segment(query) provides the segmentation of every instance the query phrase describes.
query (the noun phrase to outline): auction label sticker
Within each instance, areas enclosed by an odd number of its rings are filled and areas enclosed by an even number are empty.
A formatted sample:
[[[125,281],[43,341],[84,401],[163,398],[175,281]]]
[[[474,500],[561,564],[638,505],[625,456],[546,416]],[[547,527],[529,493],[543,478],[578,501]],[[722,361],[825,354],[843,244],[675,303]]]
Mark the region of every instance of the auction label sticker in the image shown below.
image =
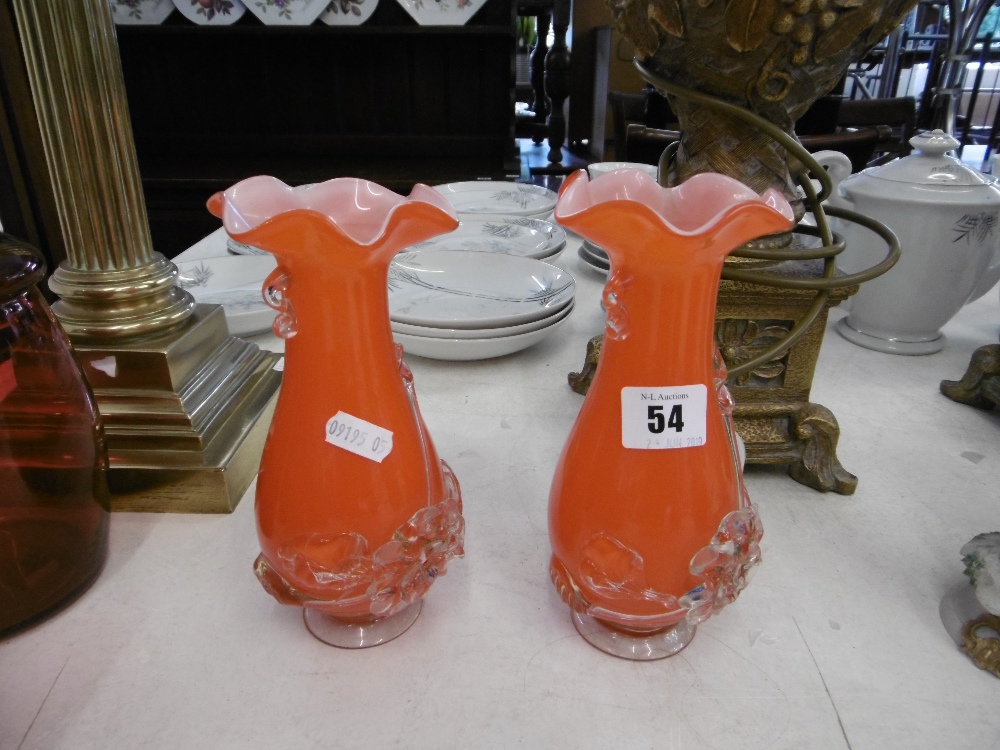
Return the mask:
[[[340,411],[326,423],[325,436],[326,442],[373,461],[380,463],[391,453],[393,433],[390,431],[344,412]]]
[[[706,443],[707,387],[703,384],[682,386],[660,387],[623,387],[621,393],[622,415],[622,447],[633,449],[666,449],[696,447]]]

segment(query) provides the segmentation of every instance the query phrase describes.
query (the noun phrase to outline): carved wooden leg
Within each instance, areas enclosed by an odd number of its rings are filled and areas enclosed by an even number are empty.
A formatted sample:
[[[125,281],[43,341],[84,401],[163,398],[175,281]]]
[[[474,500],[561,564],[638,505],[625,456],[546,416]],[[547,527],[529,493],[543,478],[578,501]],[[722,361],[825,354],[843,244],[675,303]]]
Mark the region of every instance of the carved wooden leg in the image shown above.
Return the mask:
[[[536,34],[537,41],[530,58],[530,80],[533,93],[532,111],[534,112],[534,121],[538,127],[532,135],[532,140],[536,145],[540,144],[545,138],[543,130],[549,111],[549,103],[545,93],[544,79],[545,75],[545,60],[548,49],[547,38],[550,26],[550,16],[548,12],[542,12],[536,18],[537,25]]]
[[[1000,344],[982,346],[974,352],[966,372],[960,381],[951,381],[945,380],[940,383],[940,389],[943,394],[952,400],[978,408],[990,410],[1000,403]]]
[[[552,163],[560,163],[562,159],[561,149],[565,141],[566,123],[563,111],[563,105],[569,94],[570,53],[566,44],[566,36],[570,20],[570,0],[555,0],[553,11],[553,22],[554,42],[545,59],[545,90],[549,100],[550,108],[548,119],[548,131],[549,151],[547,157]]]
[[[823,492],[832,491],[847,495],[855,493],[858,479],[842,467],[836,455],[836,449],[839,438],[839,425],[833,413],[825,407],[815,403],[804,403],[791,417],[791,433],[802,442],[800,459],[790,465],[789,475],[798,482]]]

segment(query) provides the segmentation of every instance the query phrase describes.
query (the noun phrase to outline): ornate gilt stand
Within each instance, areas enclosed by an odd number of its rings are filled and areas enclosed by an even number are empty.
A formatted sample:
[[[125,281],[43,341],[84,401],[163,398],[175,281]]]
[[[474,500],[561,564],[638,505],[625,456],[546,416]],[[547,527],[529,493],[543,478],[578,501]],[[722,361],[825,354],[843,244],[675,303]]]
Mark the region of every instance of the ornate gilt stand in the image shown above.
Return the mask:
[[[52,307],[73,342],[76,354],[94,391],[105,428],[109,455],[109,480],[114,510],[193,512],[231,512],[254,477],[281,376],[272,369],[278,357],[229,335],[221,307],[199,305],[175,283],[176,267],[152,248],[110,8],[106,0],[14,0],[15,11],[68,257],[53,274],[48,286],[62,298]]]
[[[853,494],[858,479],[842,467],[835,453],[840,432],[836,417],[826,407],[809,401],[811,385],[830,307],[835,306],[857,291],[857,286],[834,288],[820,313],[790,348],[746,372],[729,378],[729,386],[736,402],[734,416],[737,430],[746,444],[748,464],[788,465],[790,477],[817,490]],[[734,369],[781,344],[797,324],[801,323],[816,295],[809,290],[768,288],[752,283],[722,279],[717,302],[715,340],[728,366]],[[574,391],[585,394],[593,377],[600,354],[602,335],[590,340],[583,372],[569,374],[569,382]],[[823,272],[821,261],[788,261],[767,270],[789,278],[819,278]]]
[[[842,467],[836,454],[840,428],[835,417],[825,406],[810,402],[810,391],[829,310],[857,291],[857,285],[833,289],[820,314],[807,326],[804,335],[785,352],[746,373],[729,378],[729,386],[736,402],[734,417],[737,431],[746,443],[748,464],[788,465],[791,478],[817,490],[853,494],[858,479]],[[722,280],[718,297],[715,338],[727,366],[734,369],[782,341],[797,324],[801,323],[815,296],[814,292],[795,289],[776,289],[745,282]],[[821,261],[789,261],[767,270],[789,278],[819,278],[823,272]]]
[[[987,410],[992,409],[1000,404],[1000,343],[978,348],[973,354],[966,372],[959,381],[942,381],[939,386],[943,394],[954,401]]]
[[[853,494],[858,479],[843,468],[835,455],[840,429],[832,412],[808,399],[829,309],[856,292],[859,284],[889,270],[899,257],[899,243],[889,229],[857,213],[821,205],[831,188],[827,174],[795,139],[751,113],[691,91],[655,79],[656,85],[726,111],[733,118],[753,123],[757,129],[783,147],[790,156],[790,175],[800,186],[804,199],[816,222],[815,228],[799,225],[791,235],[763,238],[735,251],[723,271],[717,304],[715,338],[729,370],[729,385],[736,402],[734,414],[737,430],[746,443],[748,464],[788,465],[791,477],[817,490]],[[885,240],[889,252],[882,262],[858,274],[843,276],[835,272],[835,260],[845,243],[828,229],[827,214],[865,226]],[[584,394],[596,369],[601,337],[590,341],[584,372],[569,375],[570,386]],[[677,147],[668,147],[660,163],[660,180],[670,173]],[[803,241],[808,236],[819,238],[819,244]],[[821,185],[818,194],[809,177]]]
[[[837,424],[830,411],[809,402],[809,387],[829,307],[853,293],[854,286],[887,271],[898,257],[898,243],[884,227],[872,228],[889,243],[890,253],[882,263],[858,275],[835,277],[835,256],[844,249],[842,241],[835,241],[824,221],[822,203],[831,189],[825,173],[794,138],[794,124],[816,99],[834,87],[850,63],[862,56],[897,25],[916,0],[858,0],[827,2],[758,2],[689,0],[605,0],[617,28],[636,46],[638,73],[668,99],[680,122],[680,141],[660,162],[660,183],[672,187],[701,172],[717,172],[733,177],[761,194],[768,187],[784,193],[799,219],[811,210],[819,227],[823,247],[799,253],[788,234],[762,238],[733,254],[744,259],[773,261],[782,265],[763,269],[727,263],[719,298],[716,336],[731,365],[730,378],[737,403],[736,423],[747,444],[749,462],[788,464],[793,477],[818,489],[852,493],[857,482],[836,460]],[[820,260],[820,267],[783,265]],[[818,196],[811,188],[810,178],[822,184]]]

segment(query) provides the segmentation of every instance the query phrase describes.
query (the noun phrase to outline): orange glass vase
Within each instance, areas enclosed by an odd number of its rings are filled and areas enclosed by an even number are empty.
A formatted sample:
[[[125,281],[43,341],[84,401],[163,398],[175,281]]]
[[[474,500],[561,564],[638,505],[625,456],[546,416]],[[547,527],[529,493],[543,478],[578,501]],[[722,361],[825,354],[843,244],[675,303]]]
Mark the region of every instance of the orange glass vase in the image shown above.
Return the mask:
[[[398,250],[458,227],[454,209],[440,193],[419,184],[407,199],[368,181],[345,178],[293,189],[271,176],[247,179],[210,199],[209,206],[236,240],[274,253],[279,264],[265,283],[265,300],[279,311],[273,330],[286,341],[283,383],[262,458],[256,489],[256,516],[261,552],[255,564],[256,577],[280,603],[302,606],[307,627],[319,639],[341,647],[368,647],[402,634],[418,616],[422,597],[454,556],[461,556],[464,527],[458,481],[439,458],[418,410],[411,376],[391,335],[387,297],[387,276],[391,260]]]
[[[697,625],[737,596],[744,586],[747,570],[759,560],[760,523],[744,487],[731,415],[733,403],[725,384],[725,368],[713,342],[717,290],[725,255],[748,240],[792,228],[792,209],[776,190],[760,196],[734,179],[715,174],[699,174],[676,188],[662,188],[643,171],[616,170],[589,183],[583,171],[567,178],[554,215],[558,222],[607,250],[613,269],[603,295],[608,318],[599,366],[557,466],[550,497],[551,577],[563,600],[571,607],[576,628],[592,645],[618,656],[640,660],[662,658],[680,651],[693,637]]]

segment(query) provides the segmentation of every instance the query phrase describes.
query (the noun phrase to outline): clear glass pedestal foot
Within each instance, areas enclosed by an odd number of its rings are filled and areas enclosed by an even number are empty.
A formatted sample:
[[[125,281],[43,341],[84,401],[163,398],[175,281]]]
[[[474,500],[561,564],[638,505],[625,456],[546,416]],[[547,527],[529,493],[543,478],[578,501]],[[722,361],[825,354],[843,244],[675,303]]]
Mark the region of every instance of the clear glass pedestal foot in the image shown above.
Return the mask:
[[[650,634],[634,633],[627,633],[609,628],[593,617],[574,611],[572,615],[575,628],[587,642],[602,651],[621,658],[638,661],[650,661],[669,657],[683,650],[692,641],[697,628],[682,620],[672,627]]]
[[[404,633],[416,620],[422,610],[422,601],[418,601],[405,609],[393,615],[368,622],[349,622],[340,620],[310,608],[303,608],[303,620],[309,632],[320,641],[336,647],[358,649],[376,646],[392,640]]]

